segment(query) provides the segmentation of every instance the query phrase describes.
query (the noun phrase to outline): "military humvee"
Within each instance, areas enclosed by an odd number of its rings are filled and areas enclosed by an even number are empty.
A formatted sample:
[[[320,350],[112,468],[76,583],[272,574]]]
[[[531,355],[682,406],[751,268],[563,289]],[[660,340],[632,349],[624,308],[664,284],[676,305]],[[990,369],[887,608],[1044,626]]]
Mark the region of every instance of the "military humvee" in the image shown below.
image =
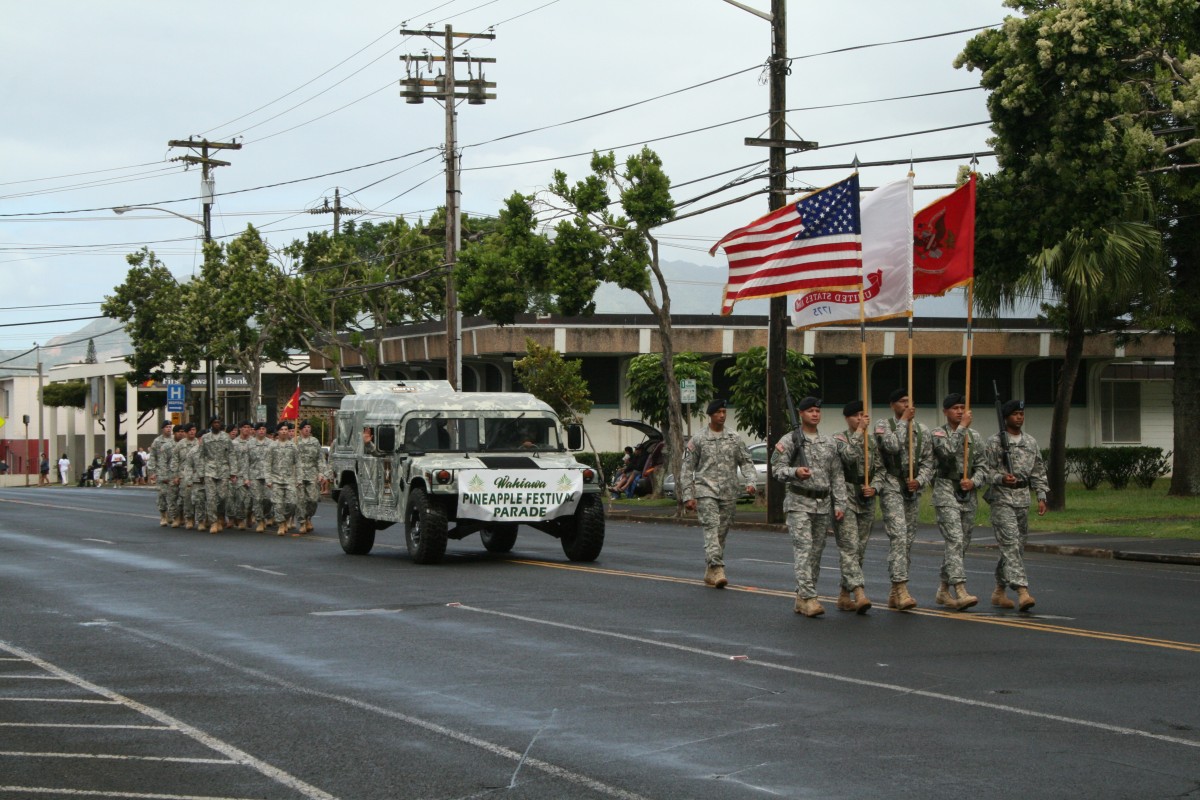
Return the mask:
[[[582,431],[578,425],[561,426],[550,406],[526,393],[458,393],[445,381],[357,381],[351,382],[353,394],[343,397],[336,415],[336,437],[330,452],[340,545],[347,554],[364,555],[372,549],[376,532],[403,522],[408,553],[416,563],[429,564],[441,561],[449,539],[461,539],[478,531],[488,552],[504,553],[513,549],[520,524],[535,528],[560,539],[564,553],[571,561],[593,561],[600,555],[606,529],[598,472],[577,462],[570,452],[582,449]]]

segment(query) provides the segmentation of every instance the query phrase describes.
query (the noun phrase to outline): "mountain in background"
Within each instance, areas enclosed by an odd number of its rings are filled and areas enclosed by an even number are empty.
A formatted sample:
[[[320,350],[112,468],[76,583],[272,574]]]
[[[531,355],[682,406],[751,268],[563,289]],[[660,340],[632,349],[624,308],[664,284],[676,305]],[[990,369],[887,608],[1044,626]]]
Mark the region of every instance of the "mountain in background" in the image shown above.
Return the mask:
[[[40,353],[44,374],[53,366],[85,362],[89,339],[94,343],[97,362],[103,362],[113,357],[124,356],[132,351],[132,346],[122,324],[112,319],[102,318],[93,321],[71,333],[55,337],[41,347]],[[0,373],[27,374],[37,366],[38,355],[37,351],[11,350],[0,350]],[[12,369],[22,367],[27,369]]]

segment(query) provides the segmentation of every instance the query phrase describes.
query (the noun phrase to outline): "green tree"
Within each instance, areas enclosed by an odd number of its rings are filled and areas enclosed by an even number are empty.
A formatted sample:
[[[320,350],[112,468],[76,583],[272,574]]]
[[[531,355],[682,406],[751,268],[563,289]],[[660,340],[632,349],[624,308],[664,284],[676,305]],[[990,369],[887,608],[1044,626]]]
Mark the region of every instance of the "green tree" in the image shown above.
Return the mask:
[[[517,314],[536,310],[572,316],[594,313],[594,294],[603,281],[637,293],[657,320],[662,359],[658,379],[665,387],[666,403],[660,407],[672,470],[678,473],[682,448],[682,421],[668,286],[660,266],[658,240],[653,232],[675,216],[669,181],[658,155],[647,147],[619,164],[613,153],[592,155],[590,174],[571,184],[563,171],[557,171],[539,205],[557,219],[552,240],[537,234],[538,217],[533,198],[514,193],[501,211],[496,231],[483,239],[483,247],[467,250],[460,258],[454,274],[463,313],[483,313],[499,324],[512,324]]]
[[[587,383],[580,373],[581,363],[579,359],[568,360],[551,347],[543,347],[527,337],[526,342],[526,356],[514,362],[513,366],[515,375],[526,391],[550,405],[563,423],[579,423],[591,409],[593,404]]]
[[[191,283],[187,307],[193,315],[192,328],[204,330],[210,354],[222,363],[236,366],[247,378],[251,391],[251,407],[260,405],[262,393],[262,367],[265,361],[285,362],[289,357],[289,350],[300,346],[301,340],[291,318],[287,313],[279,288],[283,277],[281,270],[273,264],[267,244],[251,224],[245,231],[225,245],[209,243],[205,247],[205,258],[200,281]]]
[[[628,388],[627,393],[631,406],[647,423],[666,430],[671,424],[670,405],[674,401],[664,378],[665,368],[665,354],[642,354],[631,359],[627,371]],[[673,361],[673,373],[677,379],[691,379],[696,381],[696,401],[691,410],[691,417],[705,419],[704,411],[708,403],[714,396],[714,386],[712,378],[712,365],[698,354],[687,351],[675,354]],[[678,397],[678,382],[674,395]]]
[[[758,345],[738,355],[733,366],[726,371],[726,376],[733,379],[730,400],[737,411],[737,430],[749,432],[758,439],[765,439],[767,431],[766,396],[767,349]],[[785,355],[785,382],[794,400],[798,401],[817,388],[813,364],[809,357],[789,349]]]
[[[144,248],[125,257],[130,266],[124,283],[114,288],[113,294],[106,296],[100,308],[104,315],[122,322],[134,348],[133,354],[128,358],[131,368],[128,374],[134,380],[164,377],[163,365],[170,362],[175,365],[175,375],[179,374],[181,366],[198,362],[200,351],[195,345],[197,339],[186,306],[186,292],[176,281],[173,275],[151,250]]]
[[[988,100],[1000,170],[980,183],[976,290],[985,312],[1049,288],[1053,297],[1046,314],[1060,325],[1066,341],[1066,362],[1058,390],[1050,444],[1051,507],[1061,508],[1065,497],[1065,438],[1069,403],[1086,332],[1126,328],[1131,308],[1145,319],[1164,320],[1163,298],[1178,297],[1185,281],[1181,252],[1167,241],[1175,260],[1172,270],[1158,258],[1159,240],[1147,188],[1138,178],[1186,151],[1195,162],[1200,142],[1157,135],[1155,130],[1195,118],[1200,61],[1193,55],[1198,35],[1194,3],[1172,0],[1133,4],[1122,0],[1064,0],[1060,2],[1009,0],[1005,4],[1027,14],[972,38],[956,64],[981,71],[981,84],[992,92]],[[1197,457],[1200,427],[1190,441],[1180,442],[1180,432],[1199,423],[1176,403],[1176,467]],[[1200,344],[1186,333],[1195,325],[1195,312],[1178,307],[1174,315],[1177,356]],[[1176,357],[1176,394],[1188,384],[1187,371],[1200,380],[1200,359]],[[1155,178],[1154,191],[1176,213],[1189,192],[1170,191]],[[1173,281],[1173,293],[1162,291],[1164,279]],[[1194,275],[1200,252],[1193,253],[1190,270]],[[1195,488],[1200,492],[1200,460]],[[1195,388],[1189,402],[1197,404]]]

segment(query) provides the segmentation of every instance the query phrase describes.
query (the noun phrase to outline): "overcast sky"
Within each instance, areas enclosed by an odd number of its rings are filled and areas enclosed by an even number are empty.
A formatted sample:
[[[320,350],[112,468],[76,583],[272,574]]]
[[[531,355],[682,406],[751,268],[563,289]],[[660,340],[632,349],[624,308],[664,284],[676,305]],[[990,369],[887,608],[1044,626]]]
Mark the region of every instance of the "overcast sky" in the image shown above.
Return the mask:
[[[768,92],[761,66],[769,54],[770,24],[721,0],[365,0],[349,4],[272,0],[190,6],[152,1],[73,2],[5,3],[0,36],[0,108],[0,324],[89,316],[127,273],[126,254],[148,245],[179,276],[189,276],[200,261],[200,227],[153,209],[116,216],[114,206],[154,205],[199,218],[200,171],[169,160],[188,153],[166,143],[191,136],[243,143],[242,150],[213,154],[233,164],[215,170],[214,237],[233,237],[252,222],[277,247],[332,224],[332,216],[306,214],[340,187],[346,204],[371,212],[361,219],[425,216],[444,201],[444,112],[434,103],[407,105],[397,92],[405,53],[420,54],[430,40],[399,35],[401,26],[482,33],[494,27],[495,39],[464,46],[473,55],[497,59],[483,70],[498,85],[496,101],[458,109],[464,210],[492,215],[515,189],[530,194],[546,186],[555,168],[580,178],[593,148],[628,155],[646,142],[661,155],[677,201],[687,200],[749,173],[768,153],[742,144],[745,137],[766,135]],[[909,137],[898,135],[987,120],[978,74],[952,68],[970,32],[836,53],[828,51],[996,25],[1007,13],[997,0],[848,0],[838,3],[792,0],[788,3],[789,123],[797,137],[819,142],[821,149],[789,157],[790,168],[906,159],[988,151],[986,124]],[[706,250],[725,233],[766,212],[765,194],[663,228],[663,259],[697,262],[697,281],[724,283]],[[0,349],[23,349],[86,324],[75,321],[0,329]],[[917,185],[951,183],[963,159],[915,165]],[[863,168],[862,184],[872,186],[904,177],[908,164]],[[850,174],[844,167],[799,173],[795,187],[828,185]],[[725,190],[688,208],[734,199],[763,185],[762,181]],[[914,202],[919,209],[945,191],[921,191]],[[889,98],[957,89],[968,90],[902,101]],[[678,93],[612,113],[607,111],[674,92]],[[994,170],[994,159],[982,158],[981,172]],[[769,0],[748,0],[747,4],[769,10]]]

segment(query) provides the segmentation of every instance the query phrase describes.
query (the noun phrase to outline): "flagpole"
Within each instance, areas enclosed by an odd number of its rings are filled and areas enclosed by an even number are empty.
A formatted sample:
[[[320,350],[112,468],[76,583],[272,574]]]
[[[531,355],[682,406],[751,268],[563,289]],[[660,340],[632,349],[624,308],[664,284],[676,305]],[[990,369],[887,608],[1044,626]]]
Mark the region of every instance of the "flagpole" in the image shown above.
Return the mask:
[[[913,462],[914,450],[914,430],[916,422],[915,413],[915,399],[913,393],[913,316],[912,299],[910,294],[907,331],[908,344],[907,361],[907,385],[910,407],[914,408],[914,416],[909,422],[907,430],[908,446],[908,481],[914,480],[914,466]],[[915,173],[910,162],[910,170],[908,174],[910,181],[915,178]]]
[[[966,380],[964,398],[965,409],[969,412],[971,405],[971,372],[973,345],[973,289],[974,281],[973,277],[967,285],[967,302],[966,353],[965,376]],[[963,480],[967,480],[969,476],[969,449],[970,437],[969,432],[964,441],[964,461]]]

